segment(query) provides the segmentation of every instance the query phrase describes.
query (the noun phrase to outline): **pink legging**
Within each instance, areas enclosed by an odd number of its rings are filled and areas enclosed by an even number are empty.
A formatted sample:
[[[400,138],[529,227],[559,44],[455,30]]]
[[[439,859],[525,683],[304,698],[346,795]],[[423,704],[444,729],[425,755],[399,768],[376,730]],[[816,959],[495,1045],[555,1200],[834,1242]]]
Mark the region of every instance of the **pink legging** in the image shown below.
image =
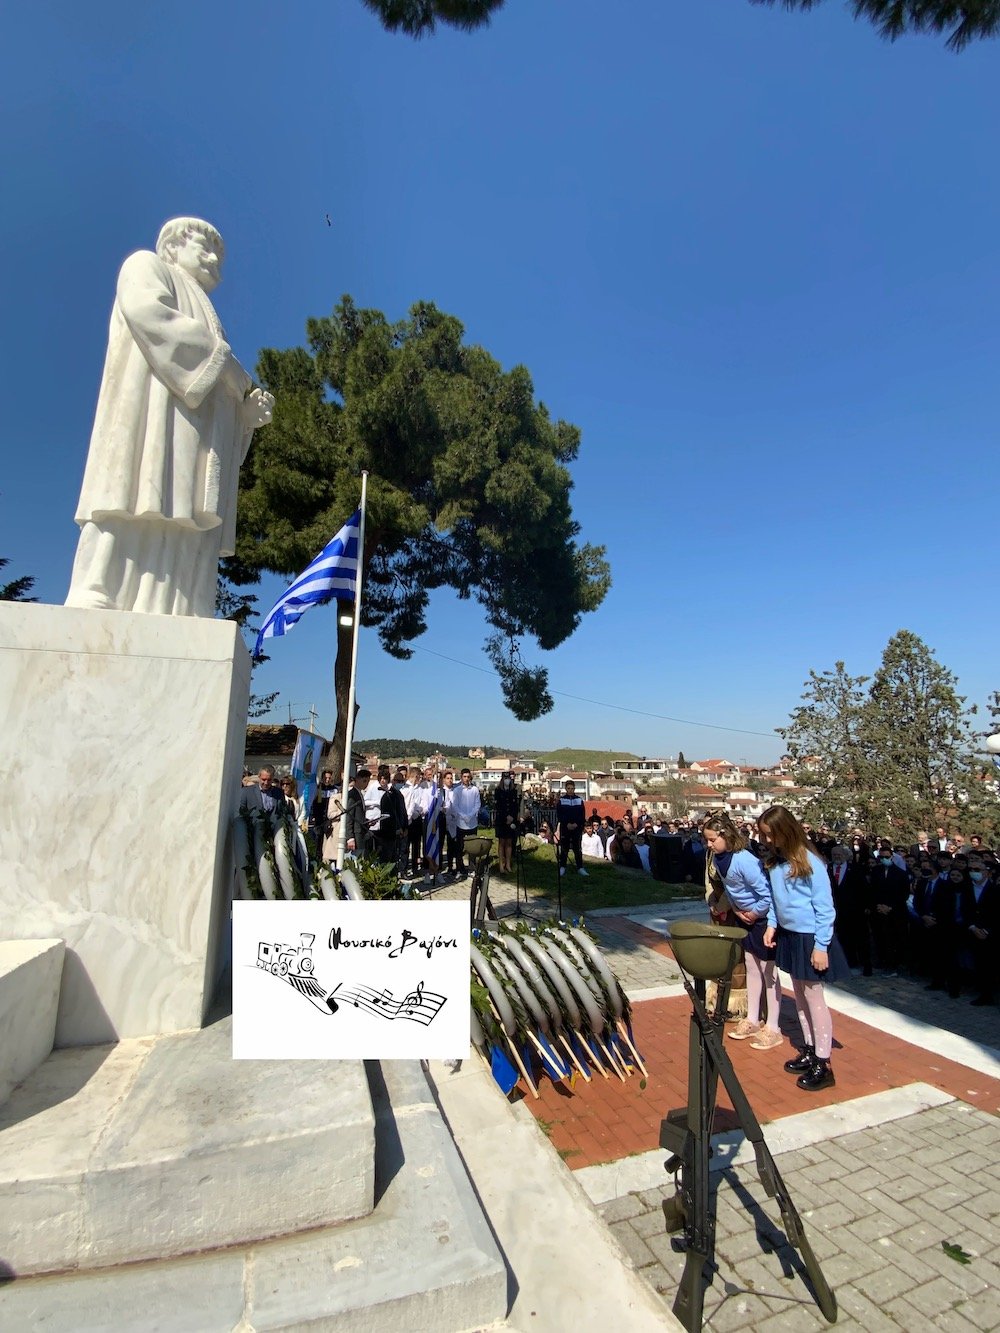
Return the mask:
[[[829,1061],[832,1051],[832,1018],[826,1002],[822,982],[807,982],[792,978],[793,993],[799,1021],[805,1043],[813,1047],[817,1058]]]
[[[779,1032],[779,1016],[781,996],[780,978],[774,961],[760,959],[747,950],[745,955],[748,1008],[748,1017],[751,1022],[758,1022],[760,1013],[762,994],[767,993],[767,1027],[774,1032]]]

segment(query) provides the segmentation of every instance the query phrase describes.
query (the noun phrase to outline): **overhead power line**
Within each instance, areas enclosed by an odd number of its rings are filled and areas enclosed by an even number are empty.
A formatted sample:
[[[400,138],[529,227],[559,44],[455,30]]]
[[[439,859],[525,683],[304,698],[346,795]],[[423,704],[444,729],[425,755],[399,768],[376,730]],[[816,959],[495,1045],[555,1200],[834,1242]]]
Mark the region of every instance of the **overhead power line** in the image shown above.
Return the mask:
[[[738,734],[775,739],[776,732],[767,732],[690,720],[629,707],[604,700],[596,700],[553,689],[549,691],[555,695],[596,706],[678,724]],[[443,660],[498,678],[498,673],[488,668],[458,659],[416,644],[412,648],[418,651],[439,657]]]

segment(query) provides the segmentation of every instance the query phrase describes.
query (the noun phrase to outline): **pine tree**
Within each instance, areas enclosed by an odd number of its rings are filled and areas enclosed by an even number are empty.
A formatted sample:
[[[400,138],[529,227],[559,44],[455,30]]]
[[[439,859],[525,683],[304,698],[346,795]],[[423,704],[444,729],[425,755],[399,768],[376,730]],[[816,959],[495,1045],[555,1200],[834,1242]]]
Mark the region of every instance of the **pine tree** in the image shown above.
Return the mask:
[[[224,574],[238,586],[255,582],[262,570],[296,575],[314,558],[359,503],[361,469],[369,471],[362,624],[376,628],[385,651],[404,661],[413,654],[409,644],[425,630],[429,593],[444,586],[481,603],[491,630],[484,647],[500,679],[505,705],[520,720],[534,719],[552,708],[545,668],[524,665],[520,639],[531,635],[545,651],[567,640],[585,612],[598,608],[611,582],[603,548],[580,544],[570,505],[571,477],[567,466],[579,452],[579,430],[565,421],[554,421],[536,400],[530,374],[521,365],[506,373],[482,347],[464,345],[462,323],[425,302],[413,306],[409,318],[392,324],[377,310],[360,309],[346,296],[330,317],[308,321],[309,347],[261,352],[258,377],[277,397],[273,423],[257,433],[240,477],[236,556],[224,564]],[[343,748],[349,678],[351,628],[338,626],[335,751]]]
[[[908,34],[949,32],[947,45],[957,52],[974,40],[995,37],[1000,29],[1000,0],[848,0],[855,18],[869,20],[881,36],[891,41]],[[495,12],[502,8],[506,0],[362,0],[366,7],[377,15],[388,31],[400,31],[417,38],[433,33],[438,21],[469,32],[488,25]],[[750,0],[755,4],[780,5],[787,10],[808,10],[816,7],[821,0]]]
[[[5,584],[0,584],[0,601],[37,602],[37,598],[28,596],[36,581],[33,576],[22,576]],[[9,563],[9,559],[0,558],[0,569],[5,568]]]
[[[1000,31],[1000,2],[995,0],[858,0],[849,0],[855,17],[869,19],[881,35],[892,42],[906,34],[927,32],[938,33],[949,32],[947,45],[957,52],[974,40],[993,37]],[[752,4],[778,4],[789,10],[805,10],[815,8],[820,0],[752,0]]]
[[[799,763],[802,780],[820,787],[805,813],[830,823],[857,822],[870,832],[903,837],[942,822],[969,823],[991,831],[1000,819],[1000,810],[992,783],[985,780],[986,766],[970,721],[976,710],[968,708],[952,672],[936,661],[933,651],[910,631],[900,630],[886,645],[880,665],[866,691],[867,677],[851,677],[839,661],[832,672],[811,672],[803,696],[804,703],[792,713],[788,726],[779,732],[787,740],[790,756]]]
[[[869,780],[868,765],[859,738],[867,697],[863,687],[869,678],[848,675],[844,662],[838,661],[832,671],[810,672],[802,694],[803,702],[792,712],[788,726],[778,730],[786,743],[797,781],[820,788],[820,793],[809,805],[808,814],[832,825],[858,820],[864,822],[874,814],[866,805]]]
[[[680,751],[678,757],[678,769],[684,769],[688,767],[688,764],[684,756],[683,751]]]
[[[400,31],[416,38],[433,33],[438,22],[466,31],[472,31],[489,23],[494,11],[502,7],[504,0],[363,0],[364,5],[378,16],[385,28],[390,31]]]

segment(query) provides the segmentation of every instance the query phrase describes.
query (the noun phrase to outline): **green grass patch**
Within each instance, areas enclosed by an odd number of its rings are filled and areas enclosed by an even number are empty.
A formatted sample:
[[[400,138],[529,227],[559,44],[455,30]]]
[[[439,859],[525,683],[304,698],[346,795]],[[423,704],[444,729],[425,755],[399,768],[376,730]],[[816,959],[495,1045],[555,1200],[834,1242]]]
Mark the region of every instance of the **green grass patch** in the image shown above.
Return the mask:
[[[704,890],[700,885],[663,883],[640,871],[633,871],[618,867],[609,862],[586,860],[585,865],[589,875],[585,878],[577,874],[571,857],[567,873],[562,879],[562,900],[564,913],[574,914],[598,908],[620,908],[624,910],[634,907],[683,899],[702,899]],[[522,846],[522,880],[530,897],[544,897],[554,901],[559,890],[555,847],[543,844],[532,846],[525,842]],[[494,862],[493,881],[513,883],[514,875],[498,877]]]

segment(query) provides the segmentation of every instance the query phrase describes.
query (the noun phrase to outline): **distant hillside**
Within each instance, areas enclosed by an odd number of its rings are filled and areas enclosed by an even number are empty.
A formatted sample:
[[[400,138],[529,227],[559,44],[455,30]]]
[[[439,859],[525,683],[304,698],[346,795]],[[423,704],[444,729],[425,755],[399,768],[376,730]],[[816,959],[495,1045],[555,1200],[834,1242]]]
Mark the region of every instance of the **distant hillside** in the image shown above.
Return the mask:
[[[631,759],[640,757],[632,753],[613,750],[600,750],[563,748],[557,750],[537,753],[535,761],[539,767],[559,768],[575,771],[608,771],[613,759]]]
[[[536,751],[513,747],[483,746],[487,759],[502,754],[534,761],[540,767],[553,767],[576,771],[588,770],[607,771],[612,759],[639,758],[634,753],[614,750],[575,749],[567,747],[550,751]],[[354,740],[353,748],[356,753],[375,753],[386,758],[404,758],[411,757],[422,760],[434,753],[445,754],[453,764],[465,758],[474,746],[450,744],[416,739],[384,738]]]
[[[353,751],[363,753],[375,753],[387,757],[411,757],[423,759],[432,754],[441,753],[453,760],[466,757],[470,748],[477,748],[475,743],[459,745],[415,739],[383,738],[353,740]],[[532,758],[537,752],[524,750],[514,751],[509,748],[482,745],[487,758],[499,755],[517,754],[526,758]]]

